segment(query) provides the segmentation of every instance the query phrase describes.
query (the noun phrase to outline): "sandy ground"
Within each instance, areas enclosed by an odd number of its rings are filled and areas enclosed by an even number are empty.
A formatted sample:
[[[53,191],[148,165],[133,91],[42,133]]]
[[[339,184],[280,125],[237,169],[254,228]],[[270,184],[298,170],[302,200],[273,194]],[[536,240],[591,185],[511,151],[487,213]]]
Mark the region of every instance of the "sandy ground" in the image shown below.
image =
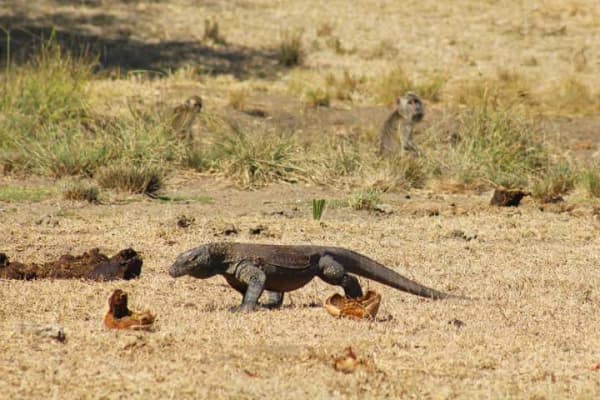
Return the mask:
[[[421,192],[383,197],[394,211],[391,215],[354,211],[347,208],[326,210],[321,223],[312,220],[308,200],[314,197],[342,198],[348,194],[297,185],[277,185],[255,192],[238,191],[211,179],[187,174],[184,179],[173,177],[171,182],[187,181],[185,187],[170,186],[168,193],[203,200],[182,205],[135,198],[97,206],[54,200],[31,204],[5,203],[1,205],[2,250],[15,260],[44,261],[68,252],[78,253],[95,246],[110,254],[130,245],[145,255],[142,276],[136,281],[103,283],[76,281],[0,281],[0,379],[3,398],[247,398],[270,397],[293,398],[597,398],[600,392],[600,347],[599,238],[588,206],[579,205],[567,212],[542,211],[531,201],[516,209],[497,209],[487,205],[490,195],[446,195]],[[472,301],[428,301],[361,279],[362,285],[382,293],[383,299],[377,322],[361,322],[334,319],[320,306],[326,297],[338,290],[317,280],[288,296],[281,310],[242,315],[229,313],[229,308],[238,304],[241,298],[218,277],[203,281],[190,278],[171,279],[165,269],[180,252],[204,242],[217,240],[344,246],[373,257],[409,277],[442,290],[477,298]],[[106,332],[101,323],[108,296],[116,287],[129,292],[132,309],[149,309],[158,315],[154,332]],[[55,323],[63,326],[67,337],[65,344],[21,332],[21,323]],[[335,371],[332,363],[349,345],[364,363],[352,374]],[[196,218],[189,228],[179,228],[176,222],[180,215]],[[458,319],[465,324],[458,329],[452,322]],[[224,234],[234,225],[238,234]],[[261,234],[249,233],[260,225]]]

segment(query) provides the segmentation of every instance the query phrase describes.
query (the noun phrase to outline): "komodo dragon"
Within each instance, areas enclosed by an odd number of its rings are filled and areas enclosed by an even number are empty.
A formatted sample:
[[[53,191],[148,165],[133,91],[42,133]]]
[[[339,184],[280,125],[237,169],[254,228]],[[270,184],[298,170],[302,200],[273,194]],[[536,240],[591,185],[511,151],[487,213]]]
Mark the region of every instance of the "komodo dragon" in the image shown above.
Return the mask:
[[[266,290],[268,298],[264,306],[271,308],[280,307],[283,301],[283,293],[301,288],[317,276],[329,284],[341,286],[348,298],[360,298],[363,293],[357,278],[349,273],[355,274],[412,294],[433,299],[457,298],[462,299],[468,298],[437,291],[410,280],[369,258],[353,251],[338,247],[299,245],[275,245],[217,242],[203,245],[180,254],[168,271],[173,278],[187,275],[203,279],[218,275],[223,275],[231,287],[243,294],[242,304],[235,311],[253,311],[262,292]]]

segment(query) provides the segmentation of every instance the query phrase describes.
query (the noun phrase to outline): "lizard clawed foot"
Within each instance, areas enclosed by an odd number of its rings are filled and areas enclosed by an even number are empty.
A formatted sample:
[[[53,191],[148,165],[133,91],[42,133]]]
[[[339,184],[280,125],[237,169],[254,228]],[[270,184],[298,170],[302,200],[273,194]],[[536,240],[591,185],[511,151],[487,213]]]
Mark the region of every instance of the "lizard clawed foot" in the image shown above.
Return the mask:
[[[229,310],[230,312],[235,313],[249,313],[254,311],[254,307],[249,305],[245,305],[241,304],[243,305],[231,307]]]

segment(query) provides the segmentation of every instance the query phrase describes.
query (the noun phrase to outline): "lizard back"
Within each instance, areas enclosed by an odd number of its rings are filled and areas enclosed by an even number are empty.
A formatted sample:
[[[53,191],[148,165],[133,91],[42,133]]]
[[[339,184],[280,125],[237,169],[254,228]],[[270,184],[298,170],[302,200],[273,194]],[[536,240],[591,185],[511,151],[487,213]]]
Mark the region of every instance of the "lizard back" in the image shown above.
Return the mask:
[[[282,245],[252,244],[251,245],[239,244],[231,248],[231,256],[238,260],[250,260],[261,266],[274,266],[279,268],[300,270],[309,268],[318,264],[320,253],[308,251],[304,246]]]

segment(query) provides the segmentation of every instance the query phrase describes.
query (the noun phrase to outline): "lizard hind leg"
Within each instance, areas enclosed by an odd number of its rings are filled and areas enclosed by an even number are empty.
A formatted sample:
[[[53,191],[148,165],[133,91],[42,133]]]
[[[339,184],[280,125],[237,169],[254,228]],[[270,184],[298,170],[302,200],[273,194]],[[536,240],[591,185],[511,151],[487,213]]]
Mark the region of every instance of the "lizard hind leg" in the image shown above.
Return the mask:
[[[346,297],[351,298],[357,298],[362,297],[363,293],[360,285],[356,277],[347,273],[343,266],[330,255],[326,255],[320,258],[319,263],[320,271],[318,275],[323,281],[333,285],[341,286],[344,290]]]
[[[284,298],[284,293],[280,292],[265,290],[263,295],[267,299],[260,304],[265,308],[274,309],[279,308],[282,306]]]

